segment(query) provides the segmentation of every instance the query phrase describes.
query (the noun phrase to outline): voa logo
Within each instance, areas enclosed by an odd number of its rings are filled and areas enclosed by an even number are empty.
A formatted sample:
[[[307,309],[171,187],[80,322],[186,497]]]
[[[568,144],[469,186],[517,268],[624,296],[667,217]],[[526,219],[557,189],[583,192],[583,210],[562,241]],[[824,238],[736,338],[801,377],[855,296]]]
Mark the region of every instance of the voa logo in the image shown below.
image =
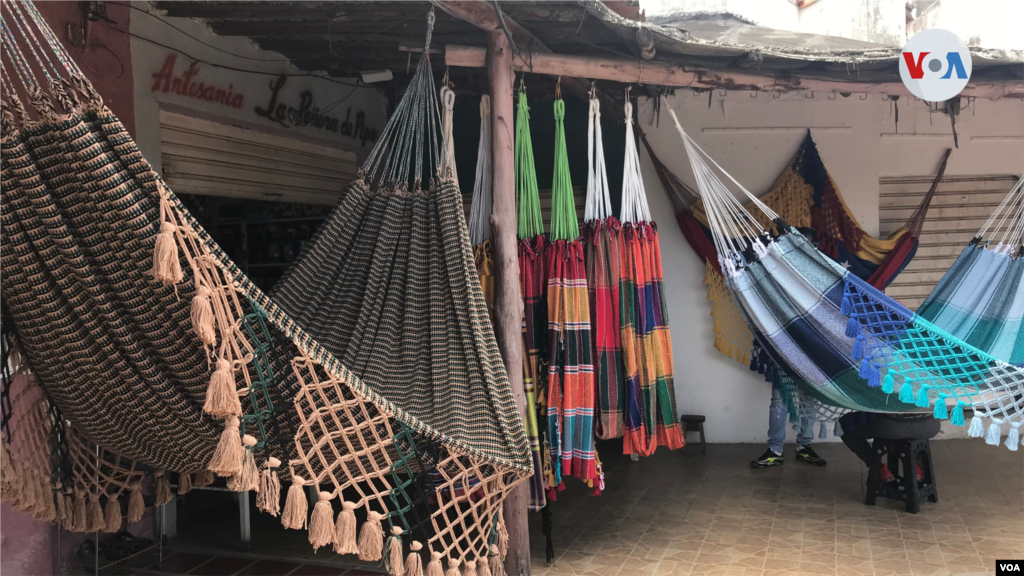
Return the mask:
[[[901,79],[913,95],[924,100],[934,102],[944,101],[956,96],[967,86],[972,70],[971,54],[959,37],[951,32],[941,29],[929,29],[916,34],[905,44],[899,64]]]

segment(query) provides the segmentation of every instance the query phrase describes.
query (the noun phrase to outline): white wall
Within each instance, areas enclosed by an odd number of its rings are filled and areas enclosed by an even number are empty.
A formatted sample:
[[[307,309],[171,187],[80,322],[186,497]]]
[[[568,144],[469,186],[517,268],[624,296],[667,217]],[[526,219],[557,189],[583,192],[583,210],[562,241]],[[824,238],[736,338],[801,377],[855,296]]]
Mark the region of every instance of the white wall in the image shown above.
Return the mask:
[[[363,113],[365,127],[380,134],[387,121],[387,104],[382,92],[371,86],[354,86],[354,81],[311,76],[296,68],[279,53],[261,50],[246,37],[218,37],[199,21],[158,15],[159,19],[135,10],[132,14],[130,25],[135,98],[136,138],[141,151],[157,171],[161,170],[161,142],[159,110],[164,107],[179,113],[357,152],[362,161],[375,143],[321,127],[296,125],[286,120],[282,123],[257,114],[255,108],[266,108],[270,100],[272,83],[282,74],[300,74],[288,77],[279,92],[277,102],[298,109],[302,92],[309,92],[313,106],[342,125],[346,119],[354,125],[357,114]],[[190,83],[226,89],[243,97],[237,106],[164,91],[155,87],[155,78],[173,54],[175,58],[173,75],[179,79],[197,58],[198,71]],[[145,11],[153,10],[149,2],[134,1],[133,6]]]
[[[1024,33],[1021,28],[1024,21],[1024,3],[1019,0],[942,0],[941,4],[929,11],[922,14],[911,25],[911,35],[921,30],[932,28],[942,28],[953,32],[970,46],[979,46],[992,49],[1007,49],[1020,50],[1024,49]]]
[[[895,134],[891,103],[876,96],[861,100],[858,95],[830,100],[827,94],[792,93],[775,98],[769,93],[714,93],[709,109],[707,94],[695,95],[685,89],[668,99],[686,131],[735,178],[756,195],[765,191],[789,161],[804,137],[804,129],[810,127],[824,162],[861,225],[874,236],[878,231],[878,177],[934,175],[943,150],[953,146],[948,116],[931,112],[925,102],[900,99],[899,136]],[[675,366],[678,412],[707,415],[706,429],[709,442],[765,442],[771,386],[759,376],[713,349],[712,321],[703,278],[704,265],[689,246],[674,222],[672,208],[642,146],[641,163],[649,202],[659,226]],[[946,174],[1024,174],[1024,101],[1014,100],[966,102],[962,114],[957,120],[960,148],[953,151]],[[667,111],[663,111],[659,127],[649,125],[653,109],[650,101],[642,101],[638,118],[657,155],[683,180],[695,187],[689,163]],[[965,436],[965,428],[949,430],[946,437]]]

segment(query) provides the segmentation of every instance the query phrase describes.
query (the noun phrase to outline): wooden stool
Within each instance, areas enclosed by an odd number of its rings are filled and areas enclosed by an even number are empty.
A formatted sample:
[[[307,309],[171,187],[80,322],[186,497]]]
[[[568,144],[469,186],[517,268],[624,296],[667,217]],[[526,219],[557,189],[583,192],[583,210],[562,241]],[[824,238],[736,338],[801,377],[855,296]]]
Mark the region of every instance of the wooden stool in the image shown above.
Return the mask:
[[[705,415],[680,415],[680,421],[683,426],[684,437],[686,432],[699,432],[700,436],[701,446],[702,453],[706,453],[706,445],[703,425],[705,421]]]

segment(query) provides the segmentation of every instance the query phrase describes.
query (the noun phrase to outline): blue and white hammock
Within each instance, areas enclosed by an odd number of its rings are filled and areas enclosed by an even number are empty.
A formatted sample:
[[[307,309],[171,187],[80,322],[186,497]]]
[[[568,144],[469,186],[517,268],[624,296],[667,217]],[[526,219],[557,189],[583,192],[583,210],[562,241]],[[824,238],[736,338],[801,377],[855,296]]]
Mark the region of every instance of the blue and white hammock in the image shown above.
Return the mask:
[[[930,409],[937,419],[950,419],[954,425],[965,425],[964,409],[974,410],[968,434],[998,446],[1002,423],[1010,424],[1005,446],[1016,451],[1019,441],[1019,428],[1024,418],[1024,368],[1014,366],[964,341],[913,312],[854,275],[818,251],[803,235],[783,222],[779,216],[736,181],[684,132],[672,108],[666,106],[684,143],[706,210],[727,286],[755,336],[756,344],[776,365],[800,384],[801,390],[823,406],[830,405],[853,410],[894,413]],[[711,166],[730,181],[784,233],[772,238],[725,186]],[[983,421],[986,417],[991,422],[986,434]]]

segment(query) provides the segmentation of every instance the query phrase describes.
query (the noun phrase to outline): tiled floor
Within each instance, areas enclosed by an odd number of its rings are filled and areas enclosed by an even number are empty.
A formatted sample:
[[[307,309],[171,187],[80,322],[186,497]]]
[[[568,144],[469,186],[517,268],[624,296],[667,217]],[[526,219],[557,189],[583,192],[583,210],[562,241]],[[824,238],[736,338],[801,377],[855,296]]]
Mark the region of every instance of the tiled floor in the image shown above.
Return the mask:
[[[996,559],[1024,558],[1024,453],[988,446],[978,440],[932,441],[939,498],[938,504],[924,503],[918,515],[907,514],[901,505],[881,498],[875,507],[863,505],[866,468],[841,444],[819,444],[814,448],[830,463],[823,469],[794,462],[792,446],[786,446],[786,464],[780,468],[752,471],[747,463],[763,451],[763,445],[709,445],[705,456],[694,446],[679,452],[659,451],[654,457],[633,463],[621,455],[621,445],[599,443],[607,478],[607,491],[595,498],[579,484],[570,486],[552,506],[556,560],[552,566],[545,564],[539,514],[531,519],[534,576],[588,575],[613,576],[728,575],[732,576],[821,575],[857,576],[993,574]]]

